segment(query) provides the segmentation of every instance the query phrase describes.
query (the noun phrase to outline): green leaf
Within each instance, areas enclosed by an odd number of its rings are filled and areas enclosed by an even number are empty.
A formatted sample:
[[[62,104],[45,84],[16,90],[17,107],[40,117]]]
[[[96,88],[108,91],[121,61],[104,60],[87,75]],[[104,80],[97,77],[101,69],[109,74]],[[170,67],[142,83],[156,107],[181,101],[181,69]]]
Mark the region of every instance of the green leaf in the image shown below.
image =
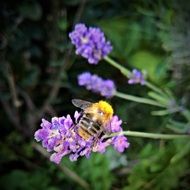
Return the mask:
[[[57,23],[60,30],[65,31],[67,28],[67,20],[65,18],[61,18],[62,19],[58,20],[58,23]]]
[[[190,129],[190,123],[186,123],[180,122],[173,120],[172,119],[169,123],[169,124],[166,125],[166,127],[175,132],[180,133],[185,133],[189,131]]]
[[[114,18],[116,19],[108,20],[103,20],[97,23],[107,35],[109,40],[112,42],[114,49],[113,53],[116,57],[121,58],[127,59],[130,52],[138,47],[140,43],[141,35],[141,30],[140,26],[136,23],[130,23],[129,20],[122,18]]]
[[[97,154],[92,154],[89,160],[88,160],[84,158],[80,164],[79,169],[79,170],[84,172],[81,172],[81,177],[85,178],[91,182],[91,188],[95,190],[103,189],[105,190],[109,190],[111,186],[112,181],[112,177],[113,177],[109,169],[109,162],[108,157],[107,159],[105,155]],[[87,168],[92,168],[89,170],[93,171],[91,173]]]
[[[165,97],[160,95],[161,94],[156,93],[152,91],[147,94],[152,98],[156,100],[164,105],[168,106],[169,102],[168,98]]]
[[[181,176],[187,168],[188,164],[187,166],[188,161],[184,159],[179,162],[172,163],[170,162],[171,158],[179,152],[180,147],[183,142],[177,142],[173,143],[171,142],[166,146],[162,146],[162,148],[159,148],[158,145],[150,145],[152,146],[148,145],[142,150],[142,152],[146,152],[146,154],[142,153],[144,154],[144,158],[139,159],[139,162],[136,164],[128,178],[128,185],[125,186],[124,190],[137,190],[141,189],[168,190],[177,187],[179,181]],[[186,151],[185,154],[187,153]]]
[[[164,58],[159,55],[157,55],[151,52],[144,50],[140,50],[142,51],[138,51],[131,56],[129,60],[129,62],[133,68],[134,67],[137,68],[141,70],[146,70],[147,72],[148,77],[153,81],[157,83],[161,83],[165,77],[166,75],[166,67],[163,59]]]
[[[21,15],[25,18],[26,18],[36,21],[40,19],[42,15],[42,10],[40,5],[35,2],[30,3],[24,2],[26,3],[21,4],[19,8],[19,11]]]
[[[5,190],[15,189],[24,190],[46,190],[56,190],[58,189],[50,185],[50,179],[47,174],[47,173],[40,171],[40,170],[36,172],[28,172],[20,170],[13,170],[13,171],[6,175],[3,176],[2,175],[0,180],[1,188]]]

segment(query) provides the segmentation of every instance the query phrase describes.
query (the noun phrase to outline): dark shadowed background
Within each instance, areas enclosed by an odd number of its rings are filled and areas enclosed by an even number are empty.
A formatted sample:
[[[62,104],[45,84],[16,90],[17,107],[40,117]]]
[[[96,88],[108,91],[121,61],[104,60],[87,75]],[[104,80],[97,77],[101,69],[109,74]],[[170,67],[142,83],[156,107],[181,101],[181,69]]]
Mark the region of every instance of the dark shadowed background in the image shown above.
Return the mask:
[[[150,81],[162,88],[169,88],[174,94],[178,103],[188,108],[190,104],[190,19],[190,5],[189,1],[139,0],[58,0],[19,0],[15,1],[8,0],[0,2],[0,109],[0,189],[5,190],[53,190],[68,189],[123,190],[180,190],[188,190],[190,186],[190,145],[186,139],[168,141],[137,138],[129,137],[130,148],[121,155],[111,148],[104,155],[93,153],[89,159],[82,158],[75,162],[71,162],[66,156],[58,166],[50,162],[48,153],[38,144],[33,140],[34,132],[40,127],[41,117],[50,120],[52,116],[60,116],[74,113],[75,109],[71,102],[71,98],[81,98],[86,100],[95,101],[103,98],[86,90],[77,84],[77,75],[85,71],[97,74],[104,78],[113,79],[120,90],[131,94],[144,96],[148,91],[143,86],[137,85],[129,86],[127,80],[120,72],[102,60],[97,66],[89,65],[85,59],[75,55],[73,48],[67,34],[72,30],[75,23],[81,22],[91,26],[98,26],[104,31],[106,36],[111,42],[113,46],[112,57],[126,67],[130,69],[135,68],[146,70]],[[175,132],[182,133],[190,131],[190,122],[176,114],[159,117],[151,115],[151,111],[155,110],[154,107],[121,100],[115,97],[108,101],[113,105],[116,114],[128,124],[123,124],[123,129],[160,133],[170,133]],[[173,156],[176,160],[171,162]]]

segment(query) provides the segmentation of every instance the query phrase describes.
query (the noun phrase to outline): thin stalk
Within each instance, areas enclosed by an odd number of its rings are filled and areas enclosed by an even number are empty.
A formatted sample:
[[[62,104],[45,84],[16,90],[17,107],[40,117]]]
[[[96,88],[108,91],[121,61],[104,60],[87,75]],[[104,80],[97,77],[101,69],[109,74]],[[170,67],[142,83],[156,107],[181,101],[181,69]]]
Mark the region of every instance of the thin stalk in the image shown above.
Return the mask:
[[[147,104],[160,107],[164,107],[165,109],[165,105],[163,105],[153,100],[146,98],[139,97],[135,96],[122,93],[117,91],[114,95],[117,97],[131,101],[140,103]]]
[[[147,81],[145,81],[145,85],[152,90],[158,93],[163,96],[166,96],[166,94],[159,88],[151,83]]]
[[[87,182],[76,173],[68,168],[67,166],[59,164],[59,165],[56,166],[62,171],[69,177],[74,181],[80,185],[82,188],[87,190],[90,189],[89,186],[88,182]],[[33,148],[39,152],[45,157],[49,160],[50,154],[46,151],[45,150],[42,146],[37,144],[38,143],[33,142],[32,144]]]
[[[107,56],[103,59],[113,66],[121,71],[122,74],[128,78],[130,77],[131,73],[131,71],[126,68],[122,66],[112,59],[109,57]],[[147,81],[146,80],[145,84],[147,87],[156,92],[157,92],[162,95],[165,95],[165,93],[159,88]]]
[[[188,143],[185,145],[184,145],[183,149],[180,150],[177,154],[172,157],[170,161],[171,163],[175,163],[181,159],[190,152],[190,142]]]
[[[130,77],[131,72],[127,69],[119,64],[118,63],[107,56],[103,59],[105,60],[110,64],[120,70],[121,73],[128,78]]]
[[[172,139],[187,138],[190,138],[190,135],[186,135],[170,134],[165,134],[149,133],[144,132],[132,131],[121,131],[123,132],[113,133],[110,135],[105,137],[112,137],[120,135],[124,135],[128,136],[137,137],[147,138],[154,139],[163,139],[167,140]]]

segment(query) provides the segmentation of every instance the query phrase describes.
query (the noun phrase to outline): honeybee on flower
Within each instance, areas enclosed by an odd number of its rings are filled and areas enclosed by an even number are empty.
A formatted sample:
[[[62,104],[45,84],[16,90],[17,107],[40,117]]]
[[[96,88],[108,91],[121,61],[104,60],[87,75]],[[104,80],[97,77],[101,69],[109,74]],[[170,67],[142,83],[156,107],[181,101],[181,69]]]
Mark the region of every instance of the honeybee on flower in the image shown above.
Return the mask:
[[[72,102],[75,106],[80,108],[83,110],[82,113],[82,114],[77,124],[78,126],[78,133],[84,140],[88,140],[89,138],[93,138],[97,139],[102,136],[108,132],[107,126],[111,119],[113,115],[113,110],[110,104],[105,101],[100,101],[96,103],[93,103],[86,101],[78,99],[73,99]]]
[[[42,141],[42,145],[48,151],[53,153],[50,158],[50,160],[58,164],[59,164],[63,156],[68,155],[71,161],[75,161],[81,156],[85,156],[89,159],[91,152],[97,152],[104,153],[109,145],[113,145],[114,149],[122,153],[129,145],[127,138],[123,135],[118,135],[113,137],[107,138],[103,138],[107,134],[122,131],[121,125],[122,121],[117,116],[113,116],[113,109],[111,105],[104,101],[93,103],[86,101],[75,99],[71,102],[76,106],[82,109],[80,113],[76,111],[74,115],[74,119],[73,120],[69,114],[65,117],[53,117],[50,123],[46,119],[42,119],[41,129],[37,130],[34,136],[37,141]]]

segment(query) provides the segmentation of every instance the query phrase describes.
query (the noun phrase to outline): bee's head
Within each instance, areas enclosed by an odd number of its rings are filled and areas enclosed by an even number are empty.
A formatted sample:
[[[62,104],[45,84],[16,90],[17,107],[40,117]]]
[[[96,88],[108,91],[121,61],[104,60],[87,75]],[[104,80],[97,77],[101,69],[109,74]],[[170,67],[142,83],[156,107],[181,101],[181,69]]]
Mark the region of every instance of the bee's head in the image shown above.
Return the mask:
[[[92,115],[93,119],[96,120],[97,120],[103,123],[106,123],[112,118],[113,114],[113,109],[111,105],[105,101],[101,101],[103,100],[100,101],[96,103],[94,103],[90,106],[89,106],[85,109],[84,110],[85,113],[88,114]]]
[[[96,109],[97,107],[97,111],[100,116],[101,117],[106,121],[110,120],[112,118],[113,114],[113,109],[111,105],[105,101],[100,101],[96,103],[95,104]]]

